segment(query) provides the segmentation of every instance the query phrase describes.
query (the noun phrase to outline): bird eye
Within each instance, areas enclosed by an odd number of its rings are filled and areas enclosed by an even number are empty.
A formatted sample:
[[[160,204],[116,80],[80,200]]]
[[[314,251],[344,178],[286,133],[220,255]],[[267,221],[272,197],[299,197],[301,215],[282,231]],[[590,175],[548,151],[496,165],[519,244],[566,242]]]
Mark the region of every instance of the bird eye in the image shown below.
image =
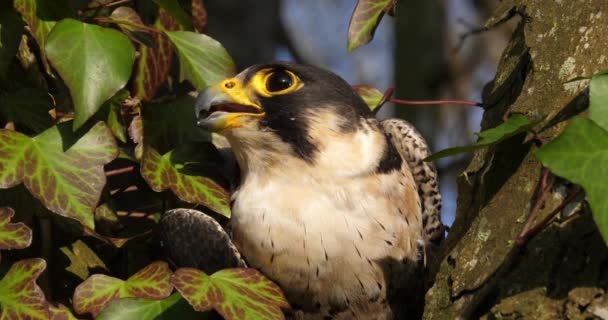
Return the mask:
[[[274,71],[266,80],[266,89],[270,92],[276,92],[284,90],[289,88],[293,85],[294,81],[292,74],[287,71],[283,70]]]

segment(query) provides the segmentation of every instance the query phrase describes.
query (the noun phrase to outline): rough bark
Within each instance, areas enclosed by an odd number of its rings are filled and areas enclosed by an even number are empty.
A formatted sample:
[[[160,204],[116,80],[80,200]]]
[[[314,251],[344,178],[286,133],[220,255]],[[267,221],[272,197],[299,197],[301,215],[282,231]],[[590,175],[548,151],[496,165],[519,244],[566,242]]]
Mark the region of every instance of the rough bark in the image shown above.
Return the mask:
[[[583,204],[578,208],[582,211],[567,219],[558,219],[536,236],[523,248],[514,247],[514,241],[523,228],[535,200],[536,185],[540,179],[542,166],[535,158],[536,143],[531,142],[530,135],[523,134],[475,153],[473,159],[458,180],[459,190],[457,216],[445,244],[433,287],[427,292],[424,319],[466,319],[483,317],[489,319],[583,319],[608,316],[608,251],[594,224],[587,206]],[[571,80],[608,69],[608,3],[604,0],[512,0],[503,2],[487,26],[511,15],[521,17],[519,24],[502,56],[495,79],[487,85],[484,95],[485,111],[482,122],[482,130],[496,126],[513,113],[521,113],[541,122],[534,128],[542,138],[552,139],[563,130],[571,116],[584,111],[588,104],[588,80]],[[541,217],[553,210],[573,187],[558,178],[541,213]]]

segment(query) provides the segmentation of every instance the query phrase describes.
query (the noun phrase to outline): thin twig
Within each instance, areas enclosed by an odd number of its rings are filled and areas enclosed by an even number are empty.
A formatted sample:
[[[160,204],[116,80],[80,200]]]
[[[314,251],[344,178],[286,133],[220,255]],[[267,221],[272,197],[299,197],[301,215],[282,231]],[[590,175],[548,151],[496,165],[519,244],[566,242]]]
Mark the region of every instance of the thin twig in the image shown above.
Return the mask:
[[[387,101],[389,102],[406,105],[430,105],[451,104],[464,105],[480,107],[482,106],[482,103],[478,102],[463,100],[417,100],[419,101],[411,100],[406,100],[390,98]]]
[[[162,32],[152,27],[146,26],[141,24],[133,23],[128,21],[122,20],[115,20],[110,18],[102,17],[98,17],[94,19],[99,22],[103,22],[130,26],[139,29],[154,33],[159,34]]]
[[[108,177],[114,176],[126,173],[131,172],[134,170],[134,166],[130,166],[128,167],[122,168],[109,171],[105,172],[105,176]]]

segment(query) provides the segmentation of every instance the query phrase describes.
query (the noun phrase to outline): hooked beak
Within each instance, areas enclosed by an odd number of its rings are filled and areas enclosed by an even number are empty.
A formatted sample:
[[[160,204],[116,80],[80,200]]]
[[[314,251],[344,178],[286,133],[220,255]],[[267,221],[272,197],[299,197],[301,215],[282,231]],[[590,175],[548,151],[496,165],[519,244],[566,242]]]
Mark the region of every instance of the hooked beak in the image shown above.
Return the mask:
[[[241,127],[243,118],[248,117],[262,117],[264,113],[260,105],[252,101],[239,80],[235,78],[231,78],[206,88],[200,93],[196,101],[195,108],[197,121],[197,125],[212,131],[221,131],[225,129],[236,128]]]

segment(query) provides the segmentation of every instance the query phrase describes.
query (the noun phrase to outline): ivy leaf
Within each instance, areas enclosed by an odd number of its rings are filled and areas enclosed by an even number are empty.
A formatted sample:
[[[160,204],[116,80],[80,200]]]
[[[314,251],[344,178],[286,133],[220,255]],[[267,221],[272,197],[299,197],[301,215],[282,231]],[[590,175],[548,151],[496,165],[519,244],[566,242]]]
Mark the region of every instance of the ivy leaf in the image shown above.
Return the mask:
[[[176,48],[179,55],[180,69],[180,81],[186,80],[190,81],[197,90],[201,90],[211,84],[218,82],[235,73],[235,65],[230,56],[223,46],[217,41],[203,34],[185,31],[171,31],[165,33],[169,38]]]
[[[462,153],[470,152],[505,140],[516,135],[527,131],[540,122],[537,121],[531,122],[527,117],[521,114],[513,114],[508,120],[494,128],[483,131],[479,133],[480,140],[474,145],[451,148],[440,151],[424,159],[426,161],[434,161],[438,159]]]
[[[153,0],[153,2],[157,4],[160,8],[164,9],[170,16],[177,20],[182,27],[187,30],[193,30],[192,21],[190,17],[183,9],[179,4],[178,0]]]
[[[91,313],[94,317],[110,302],[115,299],[133,297],[159,300],[168,297],[172,290],[172,286],[170,282],[171,272],[166,262],[158,261],[148,265],[124,281],[120,279],[101,274],[96,274],[91,276],[77,287],[74,292],[73,303],[76,312],[80,314]]]
[[[54,124],[53,120],[48,112],[52,106],[52,101],[47,92],[38,89],[22,87],[13,92],[4,94],[0,94],[0,104],[4,107],[0,108],[0,112],[7,120],[12,121],[29,129],[38,133],[50,127]]]
[[[83,280],[89,276],[89,269],[99,267],[97,268],[107,269],[103,261],[98,257],[96,253],[89,248],[85,243],[80,240],[78,240],[72,244],[72,249],[66,246],[60,248],[60,251],[66,255],[70,262],[70,265],[65,269],[68,271],[76,275]]]
[[[394,0],[358,0],[358,1],[351,18],[348,31],[348,42],[347,47],[349,52],[370,42],[373,37],[375,31],[383,16],[387,11],[391,10],[394,5]]]
[[[371,111],[375,111],[380,105],[384,97],[383,93],[377,89],[373,87],[364,85],[356,85],[351,87],[364,101],[367,104]]]
[[[177,292],[162,300],[153,300],[137,298],[123,298],[112,301],[96,318],[96,320],[129,320],[133,319],[144,320],[166,320],[179,319],[183,320],[190,319],[206,319],[207,317],[193,310],[189,305]]]
[[[122,33],[115,30],[84,23],[71,19],[64,19],[58,23],[48,36],[48,42],[45,48],[46,55],[68,87],[75,107],[74,129],[78,128],[98,110],[104,101],[115,95],[129,80],[135,56],[135,51],[129,39]]]
[[[13,209],[6,207],[0,207],[0,250],[22,249],[30,246],[32,239],[32,232],[30,228],[23,223],[10,223],[11,218],[15,215]]]
[[[49,307],[50,320],[79,320],[72,314],[71,310],[64,305],[60,304],[56,306],[50,304]]]
[[[199,270],[192,268],[181,268],[176,271],[172,278],[172,282],[177,290],[197,311],[204,311],[215,309],[224,319],[285,319],[280,308],[289,308],[289,304],[278,286],[266,278],[255,269],[225,269],[217,272],[210,276]]]
[[[187,145],[182,147],[161,155],[154,149],[148,146],[144,147],[141,166],[141,173],[143,177],[153,190],[159,192],[170,189],[182,200],[191,203],[201,204],[227,217],[230,217],[229,197],[229,193],[213,180],[207,177],[199,175],[196,164],[203,165],[207,162],[204,157],[210,155],[212,150],[205,152],[199,148]]]
[[[39,48],[43,51],[47,42],[47,35],[52,30],[56,23],[56,19],[51,19],[44,11],[44,5],[40,6],[44,1],[34,0],[14,0],[14,7],[22,16],[29,28],[30,32],[38,44]],[[45,55],[42,55],[42,60],[47,72],[50,73],[50,68]],[[42,17],[39,16],[40,13]]]
[[[608,130],[608,73],[604,73],[602,74],[594,75],[591,80],[590,85],[590,103],[589,107],[590,111],[589,118],[605,130]]]
[[[536,155],[539,160],[554,173],[571,181],[583,187],[592,210],[594,219],[606,243],[608,244],[608,199],[606,195],[608,191],[608,166],[608,132],[592,120],[584,118],[575,118],[558,137],[538,150]]]
[[[45,320],[49,319],[49,314],[48,305],[43,292],[36,282],[39,275],[43,272],[46,267],[46,262],[42,259],[34,258],[15,262],[0,281],[0,320],[25,319],[38,319]]]
[[[205,8],[202,0],[191,0],[192,12],[192,21],[195,31],[202,33],[205,31],[207,25],[208,19],[208,14]]]
[[[133,40],[148,47],[155,47],[155,42],[150,32],[144,29],[145,25],[137,12],[131,7],[122,6],[115,9],[110,16],[111,21],[117,24],[121,30]]]
[[[93,213],[105,183],[103,165],[115,158],[118,152],[115,141],[106,126],[101,122],[96,124],[85,134],[71,132],[70,123],[66,122],[50,128],[32,138],[17,132],[8,130],[0,130],[0,188],[10,188],[23,182],[27,189],[50,210],[60,215],[73,219],[90,228],[94,229]]]
[[[160,33],[152,35],[156,44],[154,48],[144,46],[140,47],[140,56],[137,61],[133,85],[134,96],[143,101],[149,101],[153,99],[157,91],[166,80],[171,69],[174,53],[173,48],[168,38],[165,34]],[[163,31],[178,30],[181,28],[179,24],[176,20],[166,13],[165,9],[159,9],[158,17],[154,25],[156,29]]]

